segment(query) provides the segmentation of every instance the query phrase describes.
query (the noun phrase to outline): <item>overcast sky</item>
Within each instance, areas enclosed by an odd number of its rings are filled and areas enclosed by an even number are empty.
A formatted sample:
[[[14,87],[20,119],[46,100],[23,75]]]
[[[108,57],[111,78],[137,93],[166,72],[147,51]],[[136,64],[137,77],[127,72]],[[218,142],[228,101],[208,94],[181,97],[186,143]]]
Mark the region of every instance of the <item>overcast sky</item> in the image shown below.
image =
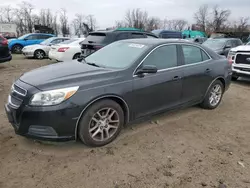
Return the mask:
[[[246,17],[250,16],[250,0],[30,0],[28,1],[34,5],[36,9],[49,8],[55,12],[63,8],[67,9],[70,21],[71,21],[76,13],[81,13],[85,15],[91,14],[94,15],[97,20],[99,28],[103,28],[110,27],[114,25],[116,20],[121,20],[124,16],[125,12],[129,9],[138,8],[148,11],[149,15],[158,17],[162,19],[166,18],[171,19],[179,18],[183,18],[190,22],[194,21],[193,20],[193,13],[198,9],[201,4],[207,4],[213,6],[217,4],[221,7],[229,9],[232,11],[231,19],[236,19],[242,16]],[[0,6],[11,5],[15,6],[23,0],[0,0]]]

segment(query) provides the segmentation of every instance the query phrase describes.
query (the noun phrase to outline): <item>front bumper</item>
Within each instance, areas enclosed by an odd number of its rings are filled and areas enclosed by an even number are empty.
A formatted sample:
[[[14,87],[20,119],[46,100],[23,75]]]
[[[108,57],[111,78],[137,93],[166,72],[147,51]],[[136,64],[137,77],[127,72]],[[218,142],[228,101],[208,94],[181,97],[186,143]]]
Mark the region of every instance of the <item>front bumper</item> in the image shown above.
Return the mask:
[[[10,105],[6,104],[5,109],[8,119],[14,129],[16,134],[23,136],[40,140],[55,141],[67,141],[75,139],[75,129],[79,114],[80,114],[78,109],[58,109],[57,111],[55,107],[44,109],[46,108],[39,108],[25,107],[24,111],[20,115],[19,109],[13,109]]]
[[[0,56],[0,63],[2,63],[7,62],[12,60],[12,56],[10,55],[7,57],[1,58]]]
[[[31,51],[23,50],[22,53],[25,57],[34,57],[34,51]]]
[[[233,74],[233,76],[250,77],[250,66],[248,65],[233,65],[233,70],[232,68]]]
[[[28,105],[29,101],[33,94],[39,92],[40,90],[19,80],[17,80],[12,88],[11,93],[8,98],[8,102],[5,106],[5,110],[9,121],[15,130],[16,134],[32,138],[41,140],[56,141],[63,141],[74,140],[76,137],[75,132],[77,121],[81,113],[82,109],[81,107],[70,100],[70,99],[58,105],[43,107],[35,107]]]

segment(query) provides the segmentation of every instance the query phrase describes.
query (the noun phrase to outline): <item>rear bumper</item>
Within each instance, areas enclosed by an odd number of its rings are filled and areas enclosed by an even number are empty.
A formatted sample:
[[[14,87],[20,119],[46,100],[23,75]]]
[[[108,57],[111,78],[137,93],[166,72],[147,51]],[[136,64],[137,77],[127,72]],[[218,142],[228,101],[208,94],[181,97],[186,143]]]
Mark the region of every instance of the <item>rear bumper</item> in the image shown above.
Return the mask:
[[[2,58],[0,56],[0,63],[2,63],[7,62],[12,60],[12,56],[10,54],[8,57]]]

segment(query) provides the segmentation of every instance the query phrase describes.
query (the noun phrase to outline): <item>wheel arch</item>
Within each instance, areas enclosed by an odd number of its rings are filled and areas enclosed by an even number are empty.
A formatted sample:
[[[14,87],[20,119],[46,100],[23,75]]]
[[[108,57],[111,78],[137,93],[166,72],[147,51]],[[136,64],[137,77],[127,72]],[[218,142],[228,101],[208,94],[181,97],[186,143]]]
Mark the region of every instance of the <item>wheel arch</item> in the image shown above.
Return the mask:
[[[218,80],[222,82],[224,89],[223,87],[223,92],[225,92],[226,83],[225,79],[221,76],[219,76],[214,79],[213,80],[208,87],[204,96],[204,98],[205,98],[211,86],[214,82]]]
[[[17,45],[24,47],[24,45],[20,43],[15,43],[11,45],[11,50],[13,50],[13,47]]]
[[[74,54],[72,58],[73,60],[75,56],[79,54],[80,56],[81,54],[81,52],[78,52]]]
[[[128,104],[127,103],[123,98],[117,95],[111,94],[108,95],[100,96],[90,101],[84,108],[81,112],[79,117],[78,118],[75,129],[75,140],[77,140],[78,136],[78,131],[79,123],[83,115],[87,110],[90,106],[99,101],[107,99],[112,100],[120,105],[124,113],[125,118],[124,119],[125,122],[123,123],[127,124],[129,121],[129,113],[130,113]]]

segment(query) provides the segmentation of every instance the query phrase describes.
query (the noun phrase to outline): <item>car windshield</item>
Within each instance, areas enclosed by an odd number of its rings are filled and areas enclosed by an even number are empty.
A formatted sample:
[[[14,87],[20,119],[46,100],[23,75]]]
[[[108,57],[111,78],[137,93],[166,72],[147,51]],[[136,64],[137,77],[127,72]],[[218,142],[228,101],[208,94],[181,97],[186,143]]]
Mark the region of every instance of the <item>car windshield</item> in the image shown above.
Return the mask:
[[[219,49],[224,47],[226,41],[225,40],[215,39],[210,39],[206,41],[203,43],[203,45],[212,49]]]
[[[20,40],[21,40],[29,36],[31,34],[27,34],[25,35],[24,35],[18,38]]]
[[[97,66],[110,68],[121,69],[128,67],[140,57],[149,47],[149,46],[142,44],[132,43],[128,42],[124,42],[118,41],[120,42],[115,42],[99,50],[87,57],[86,57],[85,61],[90,64],[94,64]]]
[[[47,39],[40,43],[42,45],[49,45],[52,41],[56,39],[56,37],[52,37],[48,39]]]

